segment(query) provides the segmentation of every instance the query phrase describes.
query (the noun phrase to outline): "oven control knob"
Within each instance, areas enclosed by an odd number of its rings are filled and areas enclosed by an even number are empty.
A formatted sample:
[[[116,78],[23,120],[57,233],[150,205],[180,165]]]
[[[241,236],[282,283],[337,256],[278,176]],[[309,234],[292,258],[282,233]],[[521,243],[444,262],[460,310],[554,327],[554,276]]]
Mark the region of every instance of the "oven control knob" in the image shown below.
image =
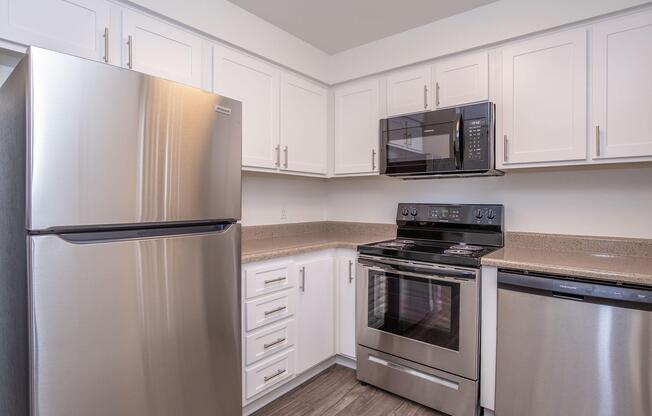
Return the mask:
[[[478,218],[479,219],[483,217],[483,211],[480,209],[476,209],[474,213],[476,218]]]
[[[495,213],[493,209],[489,209],[487,212],[487,218],[492,219],[496,218],[495,217]]]
[[[401,212],[402,215],[405,216],[409,215],[409,211],[408,208],[403,208]]]
[[[411,213],[412,216],[416,216],[418,213],[418,212],[417,208],[412,208],[410,213]]]

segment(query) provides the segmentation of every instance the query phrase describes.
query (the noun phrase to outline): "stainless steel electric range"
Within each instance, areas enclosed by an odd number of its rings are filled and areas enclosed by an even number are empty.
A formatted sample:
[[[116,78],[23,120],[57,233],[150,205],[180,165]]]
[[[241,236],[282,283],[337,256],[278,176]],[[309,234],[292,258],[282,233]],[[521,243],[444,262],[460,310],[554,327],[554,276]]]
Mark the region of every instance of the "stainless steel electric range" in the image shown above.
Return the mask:
[[[359,246],[356,300],[357,372],[358,379],[445,413],[456,416],[478,415],[479,368],[480,258],[504,245],[503,205],[417,204],[400,203],[397,214],[397,239]]]

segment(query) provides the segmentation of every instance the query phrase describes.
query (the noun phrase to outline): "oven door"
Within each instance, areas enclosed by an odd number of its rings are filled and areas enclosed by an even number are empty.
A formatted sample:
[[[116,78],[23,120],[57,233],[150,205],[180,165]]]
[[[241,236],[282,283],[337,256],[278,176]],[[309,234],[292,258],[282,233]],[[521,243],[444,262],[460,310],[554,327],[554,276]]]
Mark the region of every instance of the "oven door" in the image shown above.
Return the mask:
[[[359,256],[356,295],[357,343],[363,346],[474,380],[478,378],[478,320],[479,290],[477,282],[478,270],[364,256]]]
[[[420,123],[405,121],[403,126],[399,126],[402,118],[389,120],[386,130],[382,132],[383,173],[395,176],[405,176],[454,172],[462,170],[460,132],[461,118],[459,114],[452,119],[432,124],[425,122]]]

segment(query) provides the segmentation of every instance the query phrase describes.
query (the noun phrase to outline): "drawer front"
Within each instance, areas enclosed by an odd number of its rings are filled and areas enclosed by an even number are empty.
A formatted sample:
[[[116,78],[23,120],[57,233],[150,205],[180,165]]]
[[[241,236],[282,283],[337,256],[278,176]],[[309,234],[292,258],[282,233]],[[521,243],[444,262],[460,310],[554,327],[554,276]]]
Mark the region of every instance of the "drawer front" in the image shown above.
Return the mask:
[[[246,365],[250,365],[260,360],[268,357],[290,346],[296,345],[296,321],[292,319],[286,322],[266,328],[260,330],[245,337],[245,361]]]
[[[295,285],[295,278],[293,273],[290,273],[289,263],[285,262],[280,264],[252,267],[245,267],[245,296],[247,299],[266,294],[290,288]]]
[[[245,371],[245,384],[246,398],[249,399],[273,387],[281,384],[285,381],[294,376],[295,372],[295,349],[290,349],[279,356],[262,363]]]
[[[251,331],[270,323],[292,316],[294,314],[296,299],[296,293],[291,290],[286,291],[247,301],[245,305],[246,321],[246,331]]]

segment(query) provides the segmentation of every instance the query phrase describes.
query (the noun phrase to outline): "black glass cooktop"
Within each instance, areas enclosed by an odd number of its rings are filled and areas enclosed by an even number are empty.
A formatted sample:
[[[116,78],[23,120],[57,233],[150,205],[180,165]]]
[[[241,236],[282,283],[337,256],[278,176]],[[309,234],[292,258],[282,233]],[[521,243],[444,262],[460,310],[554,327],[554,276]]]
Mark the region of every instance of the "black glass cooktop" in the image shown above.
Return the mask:
[[[362,245],[358,247],[358,251],[362,254],[381,256],[386,257],[463,266],[471,266],[475,267],[480,266],[480,258],[500,248],[501,247],[475,245],[462,243],[457,243],[412,239],[403,239],[399,238],[397,239]]]

